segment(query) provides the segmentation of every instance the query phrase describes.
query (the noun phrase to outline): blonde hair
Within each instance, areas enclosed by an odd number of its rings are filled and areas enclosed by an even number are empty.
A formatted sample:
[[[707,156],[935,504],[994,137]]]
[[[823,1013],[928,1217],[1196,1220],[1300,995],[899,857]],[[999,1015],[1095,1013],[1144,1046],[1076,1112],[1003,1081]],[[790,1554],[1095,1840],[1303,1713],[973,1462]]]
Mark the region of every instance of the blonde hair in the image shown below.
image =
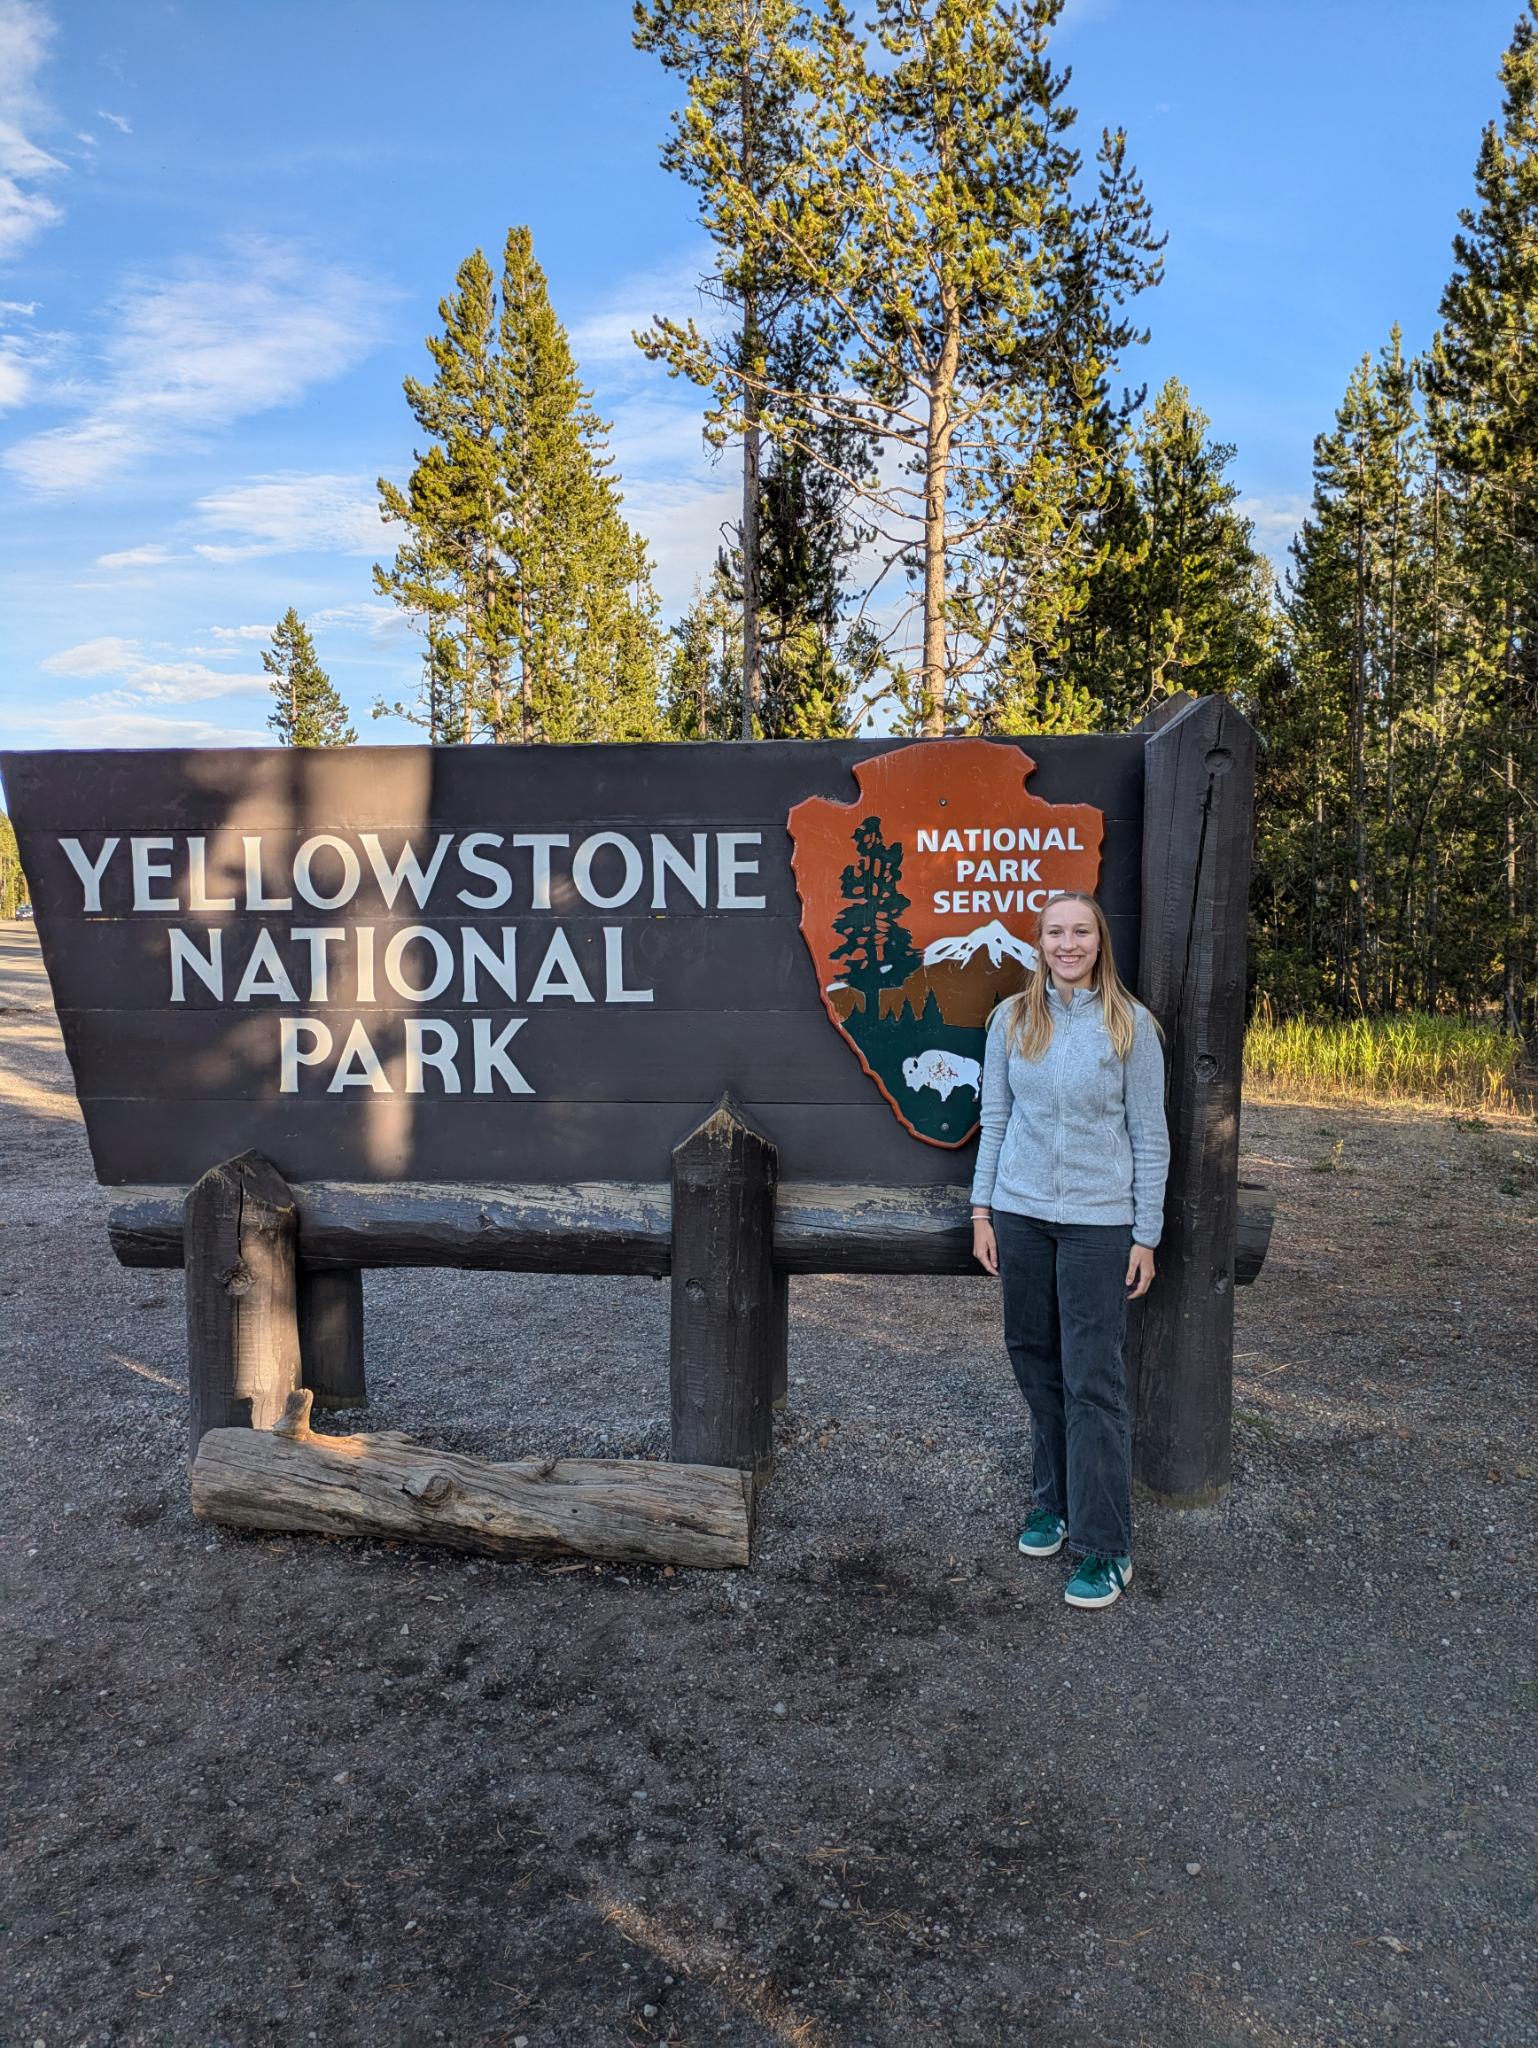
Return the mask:
[[[1105,1026],[1118,1059],[1127,1060],[1136,1030],[1137,1007],[1117,974],[1110,931],[1104,912],[1095,897],[1084,892],[1062,891],[1049,897],[1038,918],[1036,959],[1023,990],[1010,1000],[1009,1039],[1011,1049],[1031,1063],[1041,1060],[1051,1042],[1055,1023],[1048,1002],[1050,971],[1039,941],[1048,911],[1066,901],[1080,901],[1090,908],[1098,933],[1099,949],[1090,984],[1100,995]]]

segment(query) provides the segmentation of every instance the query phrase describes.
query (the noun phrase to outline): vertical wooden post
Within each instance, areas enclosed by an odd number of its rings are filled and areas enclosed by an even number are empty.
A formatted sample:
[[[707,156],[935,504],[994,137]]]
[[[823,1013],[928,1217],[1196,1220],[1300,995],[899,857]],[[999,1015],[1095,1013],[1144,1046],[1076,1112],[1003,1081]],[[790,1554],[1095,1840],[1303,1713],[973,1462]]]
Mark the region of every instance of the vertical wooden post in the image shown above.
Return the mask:
[[[733,1466],[761,1475],[771,1465],[775,1361],[783,1349],[784,1319],[771,1258],[778,1159],[776,1147],[745,1123],[728,1096],[672,1153],[671,1377],[672,1455],[674,1461]]]
[[[1139,995],[1165,1030],[1171,1160],[1158,1279],[1129,1328],[1128,1363],[1134,1418],[1134,1476],[1143,1491],[1173,1504],[1196,1505],[1219,1498],[1230,1479],[1234,1261],[1248,903],[1253,825],[1256,736],[1248,721],[1222,697],[1200,697],[1153,730],[1146,744]]]
[[[362,1270],[355,1267],[329,1268],[300,1268],[298,1279],[298,1310],[302,1384],[314,1394],[314,1408],[330,1411],[366,1407]]]
[[[772,1407],[777,1413],[788,1406],[788,1301],[789,1275],[776,1267],[771,1274],[772,1287],[770,1352],[771,1394]]]
[[[206,1172],[185,1199],[184,1226],[192,1455],[205,1431],[217,1427],[271,1428],[282,1415],[288,1396],[301,1386],[296,1277],[297,1208],[287,1183],[263,1156],[249,1151]]]

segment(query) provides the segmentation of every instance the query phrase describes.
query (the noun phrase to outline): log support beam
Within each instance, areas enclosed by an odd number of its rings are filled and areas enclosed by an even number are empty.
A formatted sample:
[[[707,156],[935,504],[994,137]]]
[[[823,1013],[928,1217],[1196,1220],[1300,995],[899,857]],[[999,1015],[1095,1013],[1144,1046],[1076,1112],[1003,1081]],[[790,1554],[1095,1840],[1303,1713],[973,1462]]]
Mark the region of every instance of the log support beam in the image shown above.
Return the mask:
[[[192,1455],[206,1431],[218,1428],[270,1429],[283,1414],[288,1397],[299,1389],[301,1373],[297,1283],[297,1212],[291,1190],[269,1161],[250,1151],[205,1172],[185,1200],[184,1231]]]
[[[1139,994],[1164,1030],[1171,1160],[1158,1279],[1129,1325],[1128,1370],[1134,1421],[1134,1477],[1142,1492],[1171,1504],[1198,1505],[1221,1498],[1230,1480],[1233,1330],[1247,922],[1257,738],[1245,718],[1223,698],[1208,696],[1191,701],[1151,732],[1146,745]],[[1260,1259],[1247,1247],[1250,1278]]]
[[[733,1467],[762,1476],[772,1463],[772,1408],[785,1370],[786,1296],[772,1269],[778,1155],[775,1146],[747,1125],[728,1096],[717,1109],[674,1149],[672,1166],[670,1386],[673,1460]]]

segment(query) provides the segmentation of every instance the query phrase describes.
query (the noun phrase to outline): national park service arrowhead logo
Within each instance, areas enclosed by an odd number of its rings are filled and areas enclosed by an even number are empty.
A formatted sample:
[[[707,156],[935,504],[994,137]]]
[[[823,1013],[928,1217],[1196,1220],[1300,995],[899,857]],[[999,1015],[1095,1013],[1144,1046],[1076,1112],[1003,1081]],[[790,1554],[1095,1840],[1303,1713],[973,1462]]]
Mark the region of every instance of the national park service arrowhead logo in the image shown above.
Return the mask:
[[[1016,746],[981,739],[919,743],[861,762],[853,771],[861,794],[849,804],[811,797],[793,808],[787,819],[805,937],[827,1013],[910,1134],[951,1149],[965,1144],[976,1131],[986,1019],[998,1002],[1019,989],[1036,953],[1028,937],[1048,896],[1063,889],[1093,891],[1099,872],[1104,815],[1088,805],[1054,806],[1024,792],[1036,763]]]

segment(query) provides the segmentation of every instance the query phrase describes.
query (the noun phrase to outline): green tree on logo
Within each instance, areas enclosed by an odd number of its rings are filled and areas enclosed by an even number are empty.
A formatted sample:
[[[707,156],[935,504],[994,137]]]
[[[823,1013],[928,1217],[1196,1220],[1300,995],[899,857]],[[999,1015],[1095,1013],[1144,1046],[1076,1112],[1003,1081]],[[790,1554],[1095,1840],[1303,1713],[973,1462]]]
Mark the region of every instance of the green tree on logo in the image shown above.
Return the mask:
[[[863,819],[853,835],[857,860],[843,871],[840,891],[844,906],[833,922],[840,941],[830,956],[841,965],[846,980],[863,997],[868,1015],[875,1018],[881,989],[900,987],[921,961],[901,917],[910,904],[900,889],[903,849],[900,842],[885,843],[879,817]]]

